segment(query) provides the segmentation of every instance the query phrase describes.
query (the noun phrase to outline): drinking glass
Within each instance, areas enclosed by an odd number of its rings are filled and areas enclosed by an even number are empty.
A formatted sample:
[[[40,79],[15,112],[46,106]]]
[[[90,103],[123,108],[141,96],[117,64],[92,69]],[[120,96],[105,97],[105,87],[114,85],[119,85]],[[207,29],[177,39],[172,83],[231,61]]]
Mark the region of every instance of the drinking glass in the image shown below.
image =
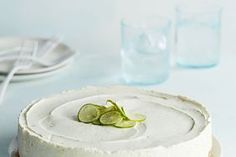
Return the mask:
[[[126,18],[121,21],[121,59],[122,65],[123,77],[126,82],[130,84],[149,84],[160,83],[166,80],[169,76],[170,64],[169,58],[170,54],[170,32],[171,24],[170,20],[162,17],[156,16],[150,17],[140,17],[136,19],[134,18]]]
[[[176,42],[177,60],[177,64],[186,67],[200,68],[205,67],[211,67],[218,64],[220,59],[220,41],[221,19],[222,9],[220,6],[211,4],[205,5],[207,4],[194,4],[190,5],[188,4],[182,5],[184,4],[176,6]]]

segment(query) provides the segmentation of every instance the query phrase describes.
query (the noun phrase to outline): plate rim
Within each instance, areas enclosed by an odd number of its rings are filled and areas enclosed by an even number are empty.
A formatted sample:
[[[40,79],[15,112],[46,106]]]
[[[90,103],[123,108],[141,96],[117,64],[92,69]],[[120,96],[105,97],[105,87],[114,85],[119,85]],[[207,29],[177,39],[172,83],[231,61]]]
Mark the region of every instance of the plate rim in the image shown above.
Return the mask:
[[[64,46],[67,49],[70,54],[69,53],[69,58],[52,66],[40,70],[40,69],[35,70],[37,71],[20,71],[15,74],[16,75],[30,75],[34,74],[43,73],[49,72],[62,67],[67,64],[70,63],[70,62],[76,54],[80,54],[76,52],[78,51],[76,50],[74,50],[69,46],[63,42],[59,42],[58,46],[59,45],[60,45]],[[1,36],[0,41],[3,40],[35,40],[39,41],[50,40],[50,38],[36,37],[2,37]],[[0,71],[0,75],[6,75],[9,73],[5,71]]]
[[[53,76],[53,75],[58,73],[62,71],[68,67],[70,65],[64,64],[66,65],[62,65],[62,66],[50,71],[41,73],[37,73],[24,75],[14,75],[14,76],[11,81],[14,82],[21,82],[31,80],[39,79],[41,78]],[[0,75],[0,83],[5,79],[5,75]]]

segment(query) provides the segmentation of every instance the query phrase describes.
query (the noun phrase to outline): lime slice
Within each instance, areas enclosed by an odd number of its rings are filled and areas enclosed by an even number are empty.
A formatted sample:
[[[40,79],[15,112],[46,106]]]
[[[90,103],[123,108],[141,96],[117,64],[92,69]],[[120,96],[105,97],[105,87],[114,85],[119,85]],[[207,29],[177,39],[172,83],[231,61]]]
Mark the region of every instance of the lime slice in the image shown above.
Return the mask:
[[[108,106],[97,105],[99,104],[88,103],[82,106],[77,115],[78,121],[86,123],[91,123],[95,125],[111,125],[115,127],[122,128],[129,128],[133,127],[139,122],[143,122],[146,118],[144,115],[136,113],[128,116],[127,115],[124,108],[119,106],[118,104],[111,100],[107,100],[106,102],[108,105],[108,103],[112,104]]]
[[[130,119],[126,114],[126,113],[123,107],[121,107],[122,115],[123,115],[125,120],[130,120]]]
[[[92,122],[92,124],[97,125],[102,125],[100,121],[98,120],[96,120]]]
[[[101,124],[108,125],[114,124],[122,120],[122,116],[121,116],[120,112],[116,111],[109,111],[111,112],[107,112],[102,115],[101,116],[99,120],[101,123]]]
[[[84,104],[86,105],[82,106],[78,113],[77,117],[79,121],[83,122],[88,123],[98,120],[100,116],[100,111],[98,106],[93,104]]]
[[[126,115],[122,106],[121,109],[116,103],[111,100],[107,100],[107,103],[111,103],[115,108],[116,110],[120,112],[122,116],[126,119],[129,119]]]
[[[107,107],[106,107],[100,111],[103,113],[110,112],[111,111],[115,111],[117,109],[113,106],[109,106]]]
[[[122,128],[130,128],[135,126],[136,124],[136,122],[131,120],[124,120],[120,121],[114,124],[115,127]]]
[[[125,111],[123,107],[121,107],[121,110],[124,115],[126,115]]]
[[[129,119],[133,121],[140,122],[141,122],[145,121],[146,117],[144,115],[137,113],[133,114],[128,115]]]
[[[110,103],[114,106],[116,110],[119,110],[119,106],[114,102],[111,100],[107,100],[106,103]]]

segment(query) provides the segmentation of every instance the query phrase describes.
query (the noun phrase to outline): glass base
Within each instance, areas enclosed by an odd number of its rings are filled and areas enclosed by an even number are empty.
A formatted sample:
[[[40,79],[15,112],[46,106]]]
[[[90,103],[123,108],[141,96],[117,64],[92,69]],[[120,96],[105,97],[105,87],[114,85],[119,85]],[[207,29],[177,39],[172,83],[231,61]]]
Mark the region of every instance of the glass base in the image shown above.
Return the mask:
[[[218,63],[204,64],[191,64],[187,63],[177,62],[177,66],[185,68],[199,69],[204,68],[210,68],[214,67],[218,65]]]

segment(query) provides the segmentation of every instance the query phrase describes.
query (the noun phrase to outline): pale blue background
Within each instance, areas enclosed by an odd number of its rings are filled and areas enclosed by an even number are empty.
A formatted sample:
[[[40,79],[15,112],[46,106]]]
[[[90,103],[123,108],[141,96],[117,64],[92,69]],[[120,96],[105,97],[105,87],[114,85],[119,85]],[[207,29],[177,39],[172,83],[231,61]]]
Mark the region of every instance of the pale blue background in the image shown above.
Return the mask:
[[[7,148],[11,138],[16,135],[17,127],[17,116],[20,111],[26,104],[35,99],[53,94],[66,89],[74,89],[89,85],[120,84],[119,63],[119,21],[122,16],[136,16],[153,13],[173,17],[173,7],[176,1],[172,0],[68,0],[0,0],[0,36],[36,36],[47,37],[56,34],[63,34],[65,42],[82,53],[81,58],[80,56],[72,66],[67,68],[64,72],[50,78],[20,83],[13,83],[9,88],[3,107],[0,107],[0,157],[7,157]],[[235,113],[236,73],[232,68],[236,67],[235,57],[236,59],[236,22],[235,17],[236,13],[235,0],[223,0],[220,2],[224,7],[223,21],[222,28],[222,60],[220,66],[215,68],[197,71],[193,70],[173,69],[169,80],[163,84],[149,87],[147,87],[190,96],[206,104],[213,116],[213,129],[214,133],[220,140],[222,144],[225,157],[235,157],[235,146],[236,118]]]
[[[27,36],[45,36],[47,37],[56,34],[63,34],[68,44],[86,53],[94,53],[98,52],[103,53],[119,53],[119,21],[121,17],[128,16],[136,16],[148,14],[155,14],[167,16],[173,19],[174,14],[173,9],[174,5],[180,1],[176,0],[97,0],[22,0],[0,0],[0,36],[12,36],[16,35]],[[236,51],[236,46],[234,42],[236,38],[236,21],[234,17],[236,13],[235,4],[235,0],[213,0],[218,2],[223,6],[224,6],[222,39],[222,49],[226,52],[232,52]]]

